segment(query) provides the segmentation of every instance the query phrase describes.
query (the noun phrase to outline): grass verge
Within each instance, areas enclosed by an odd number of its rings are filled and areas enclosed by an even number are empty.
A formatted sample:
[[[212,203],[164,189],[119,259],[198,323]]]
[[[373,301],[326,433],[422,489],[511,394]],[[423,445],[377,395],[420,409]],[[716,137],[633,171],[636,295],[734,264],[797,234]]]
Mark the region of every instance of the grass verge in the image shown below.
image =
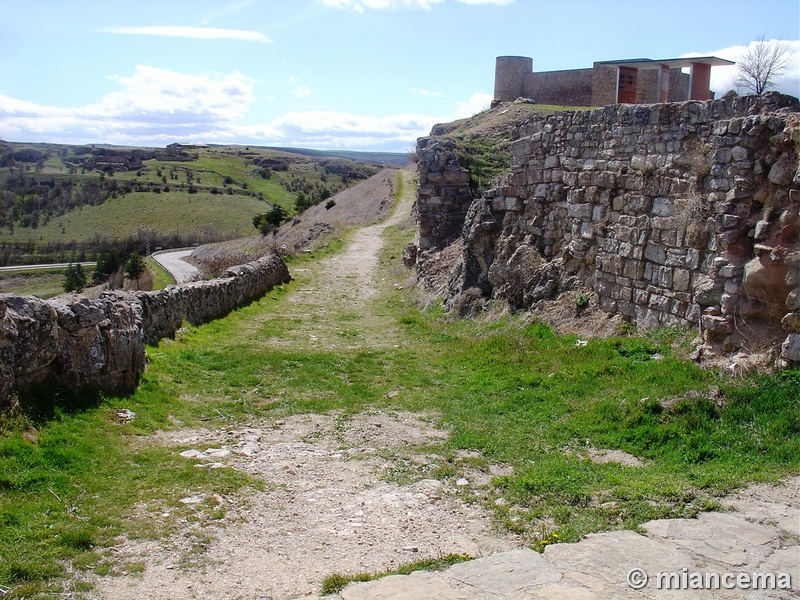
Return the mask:
[[[0,293],[14,293],[24,295],[31,295],[46,299],[63,293],[64,268],[56,268],[54,269],[40,269],[17,271],[8,271],[0,273]]]
[[[347,574],[335,573],[328,576],[322,581],[320,594],[325,595],[338,593],[351,582],[364,582],[371,581],[392,575],[406,575],[416,571],[442,571],[453,565],[475,558],[466,554],[449,554],[441,557],[424,559],[403,564],[394,569],[378,573],[367,573]]]

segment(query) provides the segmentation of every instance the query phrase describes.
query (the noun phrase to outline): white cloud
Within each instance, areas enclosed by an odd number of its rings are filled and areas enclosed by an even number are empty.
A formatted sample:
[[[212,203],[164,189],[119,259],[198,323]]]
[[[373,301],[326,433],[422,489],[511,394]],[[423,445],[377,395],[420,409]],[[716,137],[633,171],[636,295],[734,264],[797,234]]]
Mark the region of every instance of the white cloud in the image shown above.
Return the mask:
[[[422,9],[430,9],[432,5],[443,2],[445,0],[321,0],[324,5],[336,8],[352,9],[357,12],[364,12],[364,9],[399,9],[403,8]]]
[[[415,142],[417,138],[427,134],[437,119],[422,115],[390,115],[382,117],[374,117],[334,111],[308,111],[287,113],[269,123],[238,129],[238,136],[261,141],[266,144],[276,144],[300,147],[325,148],[331,147],[370,148],[394,150],[407,147]]]
[[[177,140],[217,143],[236,143],[315,148],[345,148],[402,152],[413,146],[418,137],[427,136],[435,123],[471,116],[489,105],[491,94],[475,94],[455,107],[453,114],[436,117],[422,114],[402,114],[371,116],[328,110],[292,111],[263,123],[246,125],[241,122],[250,112],[256,101],[253,91],[254,80],[240,73],[216,74],[187,74],[146,66],[137,66],[131,76],[113,76],[120,88],[93,104],[79,107],[46,106],[0,95],[0,138],[17,141],[42,141],[58,143],[107,143],[123,145],[162,146]]]
[[[795,96],[800,95],[800,41],[794,40],[788,42],[790,46],[791,61],[782,78],[777,81],[775,86],[770,89]],[[728,66],[712,67],[711,72],[710,88],[716,93],[716,97],[720,97],[726,92],[736,88],[734,81],[738,73],[737,66]],[[754,41],[747,46],[732,46],[704,53],[690,53],[680,56],[688,58],[699,56],[715,56],[736,62],[750,49],[758,42]]]
[[[106,96],[99,103],[82,107],[66,108],[40,105],[0,96],[0,136],[9,139],[28,139],[37,134],[47,135],[48,140],[69,143],[99,142],[112,143],[153,144],[159,141],[208,135],[216,131],[230,129],[232,121],[243,117],[254,100],[251,80],[240,73],[213,75],[189,75],[146,66],[137,66],[133,75],[129,77],[114,76],[123,88]]]
[[[322,4],[336,8],[350,9],[356,12],[362,12],[366,9],[431,9],[434,5],[444,3],[446,0],[320,0]],[[460,3],[474,5],[487,4],[501,6],[511,4],[515,0],[455,0]]]
[[[243,116],[254,99],[251,79],[239,73],[211,75],[190,75],[147,66],[136,66],[134,75],[130,77],[113,76],[123,87],[122,91],[110,93],[100,104],[82,109],[86,113],[114,116],[131,115],[171,115],[188,114],[220,120],[232,120]]]
[[[293,91],[293,96],[300,98],[305,98],[312,94],[312,89],[306,86],[302,86],[297,88]]]
[[[453,119],[458,119],[470,117],[488,108],[493,100],[493,95],[482,93],[476,93],[471,96],[467,102],[459,102],[453,115]]]
[[[104,29],[110,33],[120,34],[149,35],[201,39],[207,40],[212,39],[232,39],[265,43],[272,41],[260,32],[247,30],[175,26],[146,26],[144,27],[117,27]]]
[[[466,4],[476,5],[481,4],[487,4],[491,5],[504,6],[512,3],[516,0],[456,0],[459,2]]]
[[[415,87],[411,87],[409,91],[416,94],[428,97],[441,97],[443,94],[440,92],[431,91],[424,89],[420,89]]]
[[[253,80],[239,73],[192,75],[138,65],[131,76],[113,76],[121,87],[94,104],[80,107],[58,107],[41,105],[0,95],[0,138],[21,141],[46,141],[58,143],[107,143],[129,145],[162,146],[173,141],[231,142],[319,148],[333,147],[370,148],[404,152],[420,136],[426,135],[437,119],[423,115],[392,115],[376,117],[331,111],[290,112],[266,123],[245,126],[239,123],[254,103]],[[297,88],[301,95],[312,90],[306,88]]]

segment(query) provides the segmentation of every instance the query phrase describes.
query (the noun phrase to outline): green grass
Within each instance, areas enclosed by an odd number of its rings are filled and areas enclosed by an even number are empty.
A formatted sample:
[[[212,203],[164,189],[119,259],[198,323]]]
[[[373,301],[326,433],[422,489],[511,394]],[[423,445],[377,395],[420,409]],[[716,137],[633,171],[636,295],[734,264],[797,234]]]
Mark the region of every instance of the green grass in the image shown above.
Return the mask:
[[[260,486],[259,482],[230,469],[220,469],[212,475],[208,470],[196,469],[172,449],[160,447],[137,448],[135,426],[118,424],[110,408],[121,406],[109,401],[94,409],[70,413],[59,411],[49,420],[35,425],[6,417],[3,426],[4,434],[0,444],[0,584],[14,589],[13,598],[46,589],[49,580],[64,575],[69,564],[92,568],[102,561],[102,549],[112,545],[117,535],[156,538],[176,529],[180,518],[195,521],[210,517],[200,509],[188,509],[177,500],[190,493],[207,492],[228,495],[247,485]],[[169,509],[171,519],[160,516]]]
[[[150,256],[144,258],[147,269],[153,277],[153,290],[159,290],[175,283],[174,279]]]
[[[92,242],[99,236],[111,239],[123,239],[136,235],[140,228],[147,227],[165,236],[170,234],[193,235],[201,242],[255,234],[252,217],[266,211],[275,203],[293,214],[298,191],[325,186],[333,194],[356,182],[327,171],[317,163],[323,158],[262,148],[214,147],[189,151],[195,157],[192,161],[144,160],[140,169],[133,171],[117,170],[105,173],[83,167],[71,168],[65,161],[72,160],[79,147],[34,144],[30,147],[49,154],[49,158],[40,167],[30,163],[18,165],[14,171],[17,175],[24,170],[27,181],[51,184],[68,180],[77,183],[105,181],[106,189],[118,189],[118,194],[99,205],[86,205],[59,215],[42,211],[36,228],[16,222],[12,230],[7,226],[0,229],[0,242],[31,242],[38,244],[61,242]],[[261,176],[262,170],[255,162],[261,159],[283,162],[287,170],[274,170],[268,179]],[[4,183],[12,170],[0,167],[0,183]],[[377,168],[358,165],[363,177]],[[190,184],[198,193],[188,194]],[[138,191],[122,193],[127,188]]]
[[[110,199],[100,205],[88,206],[52,219],[45,225],[41,225],[36,229],[17,228],[12,236],[7,230],[0,231],[0,241],[23,241],[30,240],[36,243],[77,240],[82,241],[92,240],[99,234],[112,238],[123,238],[136,235],[140,227],[147,227],[163,234],[177,232],[183,234],[208,232],[210,238],[214,232],[232,236],[243,236],[253,234],[252,217],[259,212],[264,212],[267,207],[265,202],[251,196],[203,193],[173,192],[169,193],[133,192],[124,196]]]
[[[56,269],[42,269],[18,271],[10,271],[0,272],[0,293],[14,293],[22,295],[31,295],[46,299],[63,293],[64,268]]]
[[[0,292],[36,296],[43,299],[47,299],[57,295],[63,293],[64,268],[42,269],[0,272]],[[150,257],[145,257],[145,264],[153,279],[153,290],[162,289],[168,285],[174,284],[172,277]],[[90,277],[94,267],[84,269]]]
[[[378,573],[363,573],[349,574],[335,573],[328,576],[322,581],[320,593],[324,595],[335,594],[339,592],[350,583],[371,581],[392,575],[406,575],[416,571],[442,571],[455,564],[473,559],[474,557],[464,554],[449,554],[441,557],[423,559],[403,564],[394,569],[388,570]]]
[[[56,406],[55,412],[22,414],[4,419],[0,448],[0,586],[12,588],[14,598],[46,591],[71,568],[113,572],[116,567],[105,551],[119,535],[157,538],[175,531],[178,517],[205,523],[218,521],[220,507],[203,505],[194,510],[177,502],[188,493],[244,494],[264,483],[230,469],[196,469],[178,456],[179,448],[147,445],[140,440],[156,431],[173,429],[176,418],[186,427],[215,428],[302,413],[340,411],[348,415],[366,409],[417,411],[430,415],[452,435],[439,451],[444,457],[434,476],[457,478],[461,465],[450,458],[465,450],[481,452],[474,468],[497,462],[514,468],[510,474],[495,478],[483,496],[471,498],[493,509],[498,525],[519,533],[535,549],[557,541],[577,541],[583,534],[604,529],[634,528],[650,519],[691,516],[718,505],[718,497],[751,481],[773,482],[800,470],[800,372],[792,371],[726,382],[672,355],[671,347],[681,333],[666,329],[644,337],[622,337],[577,344],[574,336],[558,337],[545,325],[523,322],[521,315],[463,321],[446,316],[438,304],[420,310],[408,292],[392,285],[407,276],[398,259],[411,230],[391,227],[379,260],[384,288],[371,307],[397,335],[395,347],[274,347],[268,340],[289,337],[302,319],[285,310],[300,282],[292,282],[222,319],[183,331],[179,337],[148,349],[148,366],[137,392],[127,398],[86,398],[83,407]],[[590,448],[624,450],[644,461],[640,467],[595,463],[585,458]],[[324,316],[344,336],[353,329],[359,315],[342,305]],[[112,417],[115,408],[128,408],[137,414],[134,422],[122,425]],[[721,386],[724,402],[701,392],[713,385]],[[305,267],[313,268],[316,253],[303,259]],[[702,391],[695,396],[671,402],[694,390]],[[339,241],[320,254],[333,251],[343,243]],[[166,509],[175,519],[158,518]]]

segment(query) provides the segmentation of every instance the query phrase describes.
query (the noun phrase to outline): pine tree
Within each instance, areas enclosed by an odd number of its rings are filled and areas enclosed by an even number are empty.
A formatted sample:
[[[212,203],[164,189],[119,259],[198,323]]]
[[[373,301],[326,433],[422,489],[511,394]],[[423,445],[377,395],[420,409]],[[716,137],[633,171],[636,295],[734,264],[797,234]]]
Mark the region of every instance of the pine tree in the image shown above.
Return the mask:
[[[74,264],[70,263],[64,273],[64,280],[62,286],[65,292],[80,292],[85,288],[87,280],[85,272],[80,264]]]
[[[137,281],[137,288],[138,286],[138,280],[144,272],[146,267],[144,261],[139,253],[134,251],[129,256],[125,264],[125,274],[128,279]]]

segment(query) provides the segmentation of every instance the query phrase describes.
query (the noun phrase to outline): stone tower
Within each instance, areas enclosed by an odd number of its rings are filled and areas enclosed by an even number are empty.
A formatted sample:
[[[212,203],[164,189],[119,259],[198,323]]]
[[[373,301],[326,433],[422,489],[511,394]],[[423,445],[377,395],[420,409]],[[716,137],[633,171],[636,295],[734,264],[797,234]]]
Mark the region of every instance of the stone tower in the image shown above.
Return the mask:
[[[526,80],[533,69],[533,59],[528,57],[512,56],[501,56],[496,58],[494,96],[494,101],[505,102],[510,102],[516,100],[517,98],[525,96],[525,84]]]

